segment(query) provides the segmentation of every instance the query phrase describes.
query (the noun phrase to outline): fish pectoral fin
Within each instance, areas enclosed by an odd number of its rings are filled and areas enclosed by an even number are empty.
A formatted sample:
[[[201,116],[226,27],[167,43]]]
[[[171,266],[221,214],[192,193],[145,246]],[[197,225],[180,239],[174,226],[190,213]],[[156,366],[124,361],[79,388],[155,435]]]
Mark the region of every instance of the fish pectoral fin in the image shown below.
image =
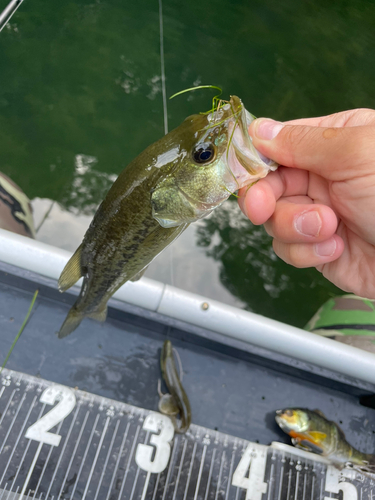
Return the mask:
[[[60,292],[64,292],[76,283],[80,278],[83,275],[81,267],[81,244],[75,252],[68,262],[65,266],[59,278],[58,287]]]
[[[139,280],[144,274],[148,268],[148,266],[146,266],[139,272],[130,279],[130,281],[135,282]]]
[[[176,227],[186,223],[191,223],[201,218],[208,213],[208,209],[201,210],[194,204],[194,200],[192,200],[179,188],[174,179],[167,178],[160,182],[152,193],[151,197],[152,213],[152,217],[164,228]]]
[[[319,442],[323,440],[327,437],[327,434],[324,433],[319,431],[310,431],[308,434],[309,438],[310,436],[312,440],[315,441]]]

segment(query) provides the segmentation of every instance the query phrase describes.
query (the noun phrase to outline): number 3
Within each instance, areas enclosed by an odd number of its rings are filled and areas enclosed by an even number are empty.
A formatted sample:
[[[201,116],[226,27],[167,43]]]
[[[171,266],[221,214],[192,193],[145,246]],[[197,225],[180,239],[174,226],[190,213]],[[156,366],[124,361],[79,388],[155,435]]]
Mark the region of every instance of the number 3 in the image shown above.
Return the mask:
[[[146,418],[143,425],[143,429],[157,434],[152,434],[150,440],[150,444],[156,447],[140,443],[137,447],[135,458],[137,465],[142,469],[148,472],[155,473],[160,473],[167,467],[171,451],[170,442],[173,438],[174,434],[174,429],[172,423],[168,416],[156,413],[150,413]],[[155,448],[155,455],[153,460],[151,459],[154,451]]]

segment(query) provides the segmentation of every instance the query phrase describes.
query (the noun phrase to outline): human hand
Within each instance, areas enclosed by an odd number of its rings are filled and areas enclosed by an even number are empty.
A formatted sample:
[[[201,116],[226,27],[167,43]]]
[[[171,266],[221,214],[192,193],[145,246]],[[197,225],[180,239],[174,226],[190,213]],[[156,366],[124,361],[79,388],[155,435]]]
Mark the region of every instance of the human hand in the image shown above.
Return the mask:
[[[266,230],[273,238],[273,247],[276,254],[286,262],[296,267],[316,267],[329,280],[342,289],[364,297],[375,298],[375,111],[368,109],[357,109],[324,117],[289,121],[282,124],[268,119],[258,119],[251,124],[249,131],[255,146],[261,153],[283,165],[249,188],[243,188],[239,193],[239,206],[254,224],[264,224]]]

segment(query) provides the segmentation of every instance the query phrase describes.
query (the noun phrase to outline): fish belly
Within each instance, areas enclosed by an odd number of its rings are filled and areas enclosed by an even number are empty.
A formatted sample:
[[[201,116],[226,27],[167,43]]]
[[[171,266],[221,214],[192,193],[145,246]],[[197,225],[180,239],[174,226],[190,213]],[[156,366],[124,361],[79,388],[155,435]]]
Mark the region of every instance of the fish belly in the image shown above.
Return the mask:
[[[168,229],[162,228],[153,218],[148,224],[144,224],[141,229],[132,231],[132,237],[124,237],[120,239],[106,240],[106,244],[100,244],[95,248],[88,238],[84,240],[81,259],[82,267],[85,271],[84,280],[79,297],[71,309],[58,334],[59,338],[63,338],[75,330],[86,316],[101,321],[106,320],[107,310],[107,303],[109,299],[121,286],[139,273],[186,229],[188,224]]]

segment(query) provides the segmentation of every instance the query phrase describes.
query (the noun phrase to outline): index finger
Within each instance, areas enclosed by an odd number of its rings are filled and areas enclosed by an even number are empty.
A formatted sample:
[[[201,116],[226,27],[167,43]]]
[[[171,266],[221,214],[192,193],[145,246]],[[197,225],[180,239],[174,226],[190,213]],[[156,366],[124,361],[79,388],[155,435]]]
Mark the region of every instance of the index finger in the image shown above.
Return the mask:
[[[321,127],[340,127],[351,126],[370,125],[375,123],[375,111],[370,109],[362,108],[356,109],[336,113],[325,116],[318,117],[304,118],[285,121],[284,124],[293,125],[303,125]]]

